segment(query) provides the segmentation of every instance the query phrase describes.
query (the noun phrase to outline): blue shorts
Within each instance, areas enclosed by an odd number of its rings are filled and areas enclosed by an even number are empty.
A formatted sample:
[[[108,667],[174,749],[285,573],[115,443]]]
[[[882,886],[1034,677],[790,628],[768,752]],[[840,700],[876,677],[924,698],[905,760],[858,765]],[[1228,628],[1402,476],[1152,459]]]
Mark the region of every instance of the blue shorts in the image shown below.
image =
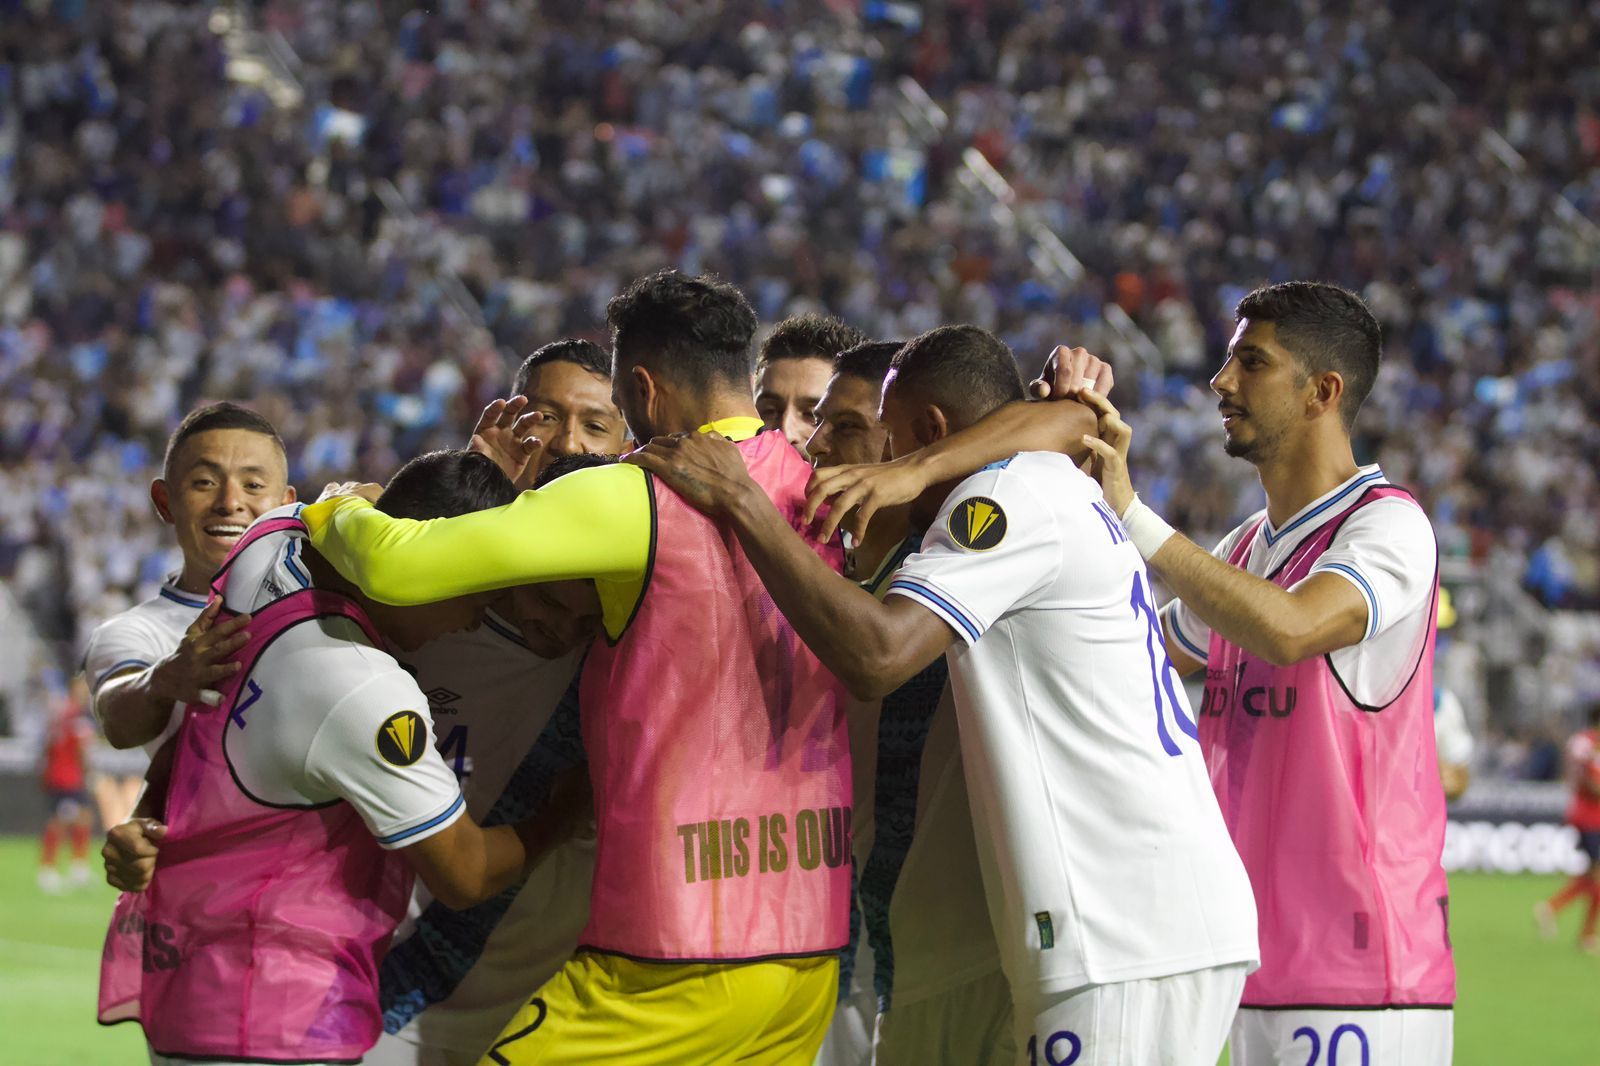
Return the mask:
[[[1587,856],[1592,864],[1600,863],[1600,830],[1579,830],[1579,847]]]
[[[88,807],[90,801],[88,792],[84,789],[66,790],[46,788],[45,793],[52,818],[58,818],[69,821],[75,818],[80,810]]]

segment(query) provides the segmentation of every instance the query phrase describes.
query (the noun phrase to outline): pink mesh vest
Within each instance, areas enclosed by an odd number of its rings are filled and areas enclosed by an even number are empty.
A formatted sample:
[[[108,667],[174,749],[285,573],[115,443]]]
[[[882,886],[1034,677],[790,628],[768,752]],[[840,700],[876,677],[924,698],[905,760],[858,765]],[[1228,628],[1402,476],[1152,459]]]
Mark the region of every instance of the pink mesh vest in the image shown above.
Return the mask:
[[[594,787],[598,840],[590,919],[580,942],[587,948],[654,960],[734,961],[820,954],[840,948],[849,936],[851,774],[841,688],[779,614],[735,537],[652,478],[655,536],[652,570],[637,612],[618,642],[590,650],[582,680],[583,733]],[[780,433],[765,432],[739,445],[751,474],[801,535],[804,491],[811,470]],[[843,563],[840,550],[811,541],[811,547],[837,571]]]
[[[117,903],[104,947],[99,1002],[100,1022],[139,1021],[153,1050],[165,1055],[259,1061],[358,1061],[383,1031],[377,993],[379,963],[407,906],[413,877],[402,858],[379,847],[355,810],[343,802],[317,808],[273,808],[251,800],[233,780],[221,743],[228,718],[247,712],[259,693],[250,673],[262,651],[289,626],[334,615],[354,620],[379,647],[383,645],[354,602],[330,592],[303,588],[254,613],[249,644],[234,656],[244,667],[220,686],[225,697],[219,709],[190,705],[176,738],[166,810],[169,829],[152,886],[142,894],[123,893]],[[260,522],[246,533],[213,583],[213,594],[222,595],[232,559],[250,542],[284,532],[305,532],[297,519]],[[271,728],[271,720],[256,713],[246,727]]]
[[[1363,706],[1348,693],[1326,656],[1279,668],[1212,634],[1199,736],[1220,807],[1253,885],[1257,902],[1262,965],[1246,982],[1242,1007],[1445,1006],[1454,1002],[1454,969],[1447,928],[1448,895],[1441,859],[1447,814],[1437,765],[1432,712],[1434,632],[1431,624],[1414,672],[1398,697],[1383,707]],[[1305,541],[1269,580],[1287,589],[1307,576],[1350,514],[1375,499],[1407,494],[1388,485],[1369,490]],[[1243,568],[1259,526],[1242,539],[1229,561]]]

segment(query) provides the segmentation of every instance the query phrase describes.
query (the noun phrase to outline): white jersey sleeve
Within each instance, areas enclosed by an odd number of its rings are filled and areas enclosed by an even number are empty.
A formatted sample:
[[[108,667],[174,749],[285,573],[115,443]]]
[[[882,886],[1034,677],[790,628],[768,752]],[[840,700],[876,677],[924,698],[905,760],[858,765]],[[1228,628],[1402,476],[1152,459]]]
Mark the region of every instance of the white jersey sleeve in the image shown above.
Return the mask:
[[[1208,661],[1211,635],[1211,629],[1199,616],[1176,597],[1162,608],[1161,617],[1164,632],[1189,655],[1202,665]],[[1211,555],[1226,562],[1237,548],[1242,538],[1254,528],[1265,513],[1258,512],[1232,531],[1213,548]]]
[[[381,846],[390,849],[412,845],[448,827],[465,812],[465,801],[454,774],[435,749],[427,702],[413,678],[397,668],[375,675],[338,700],[311,741],[303,764],[307,791],[318,790],[353,805]]]
[[[113,678],[135,671],[148,669],[176,650],[186,630],[205,605],[205,599],[181,592],[170,581],[157,596],[103,622],[91,634],[84,656],[83,672],[91,693],[90,704],[97,721],[104,725],[99,700],[102,688]],[[152,756],[177,729],[182,717],[180,704],[175,703],[166,726],[158,737],[142,746]]]
[[[1368,624],[1363,640],[1372,640],[1423,609],[1431,600],[1437,561],[1435,538],[1430,522],[1415,502],[1391,496],[1363,506],[1344,521],[1310,573],[1336,573],[1354,585],[1368,604]]]
[[[907,559],[891,581],[888,592],[914,599],[945,621],[966,644],[973,645],[1004,614],[1030,605],[1035,598],[1054,586],[1062,564],[1060,525],[1023,479],[1010,475],[1000,463],[966,479],[951,493],[923,541],[921,551]]]

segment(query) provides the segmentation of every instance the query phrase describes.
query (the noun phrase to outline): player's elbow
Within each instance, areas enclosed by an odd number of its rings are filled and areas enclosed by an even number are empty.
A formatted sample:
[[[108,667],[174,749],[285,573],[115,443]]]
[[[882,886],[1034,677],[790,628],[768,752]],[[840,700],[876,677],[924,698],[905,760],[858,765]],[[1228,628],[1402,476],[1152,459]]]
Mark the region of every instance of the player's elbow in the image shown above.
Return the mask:
[[[425,879],[425,883],[434,900],[455,911],[465,910],[485,901],[492,895],[487,886],[480,882],[475,882],[463,877],[451,875],[445,875]]]
[[[1274,667],[1288,667],[1311,658],[1320,653],[1315,632],[1291,623],[1271,630],[1255,650],[1258,655]]]

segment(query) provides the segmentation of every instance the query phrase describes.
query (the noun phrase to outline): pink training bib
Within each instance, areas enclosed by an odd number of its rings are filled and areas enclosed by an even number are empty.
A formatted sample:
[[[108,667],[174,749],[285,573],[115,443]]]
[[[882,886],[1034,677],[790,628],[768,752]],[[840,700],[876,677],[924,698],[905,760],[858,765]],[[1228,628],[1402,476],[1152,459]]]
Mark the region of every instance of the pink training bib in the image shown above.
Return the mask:
[[[231,716],[245,728],[272,728],[268,704],[252,710],[262,691],[250,672],[264,649],[289,627],[324,617],[349,617],[380,647],[370,622],[352,601],[324,590],[299,589],[253,614],[250,642],[232,658],[244,667],[220,686],[225,698],[219,708],[190,705],[177,736],[166,810],[168,830],[153,883],[144,894],[124,893],[117,903],[104,947],[98,1017],[103,1024],[137,1019],[154,1051],[166,1056],[277,1061],[357,1062],[383,1031],[377,996],[378,965],[407,907],[413,878],[403,859],[380,848],[352,806],[342,802],[315,808],[274,808],[252,800],[235,782],[223,748],[223,735]],[[256,524],[240,539],[213,583],[213,595],[222,596],[231,562],[245,546],[267,536],[305,532],[299,520],[284,518]]]
[[[646,959],[728,961],[828,953],[846,943],[850,886],[851,775],[841,688],[778,612],[735,537],[652,478],[656,538],[648,586],[631,623],[616,645],[591,649],[582,680],[583,731],[595,793],[598,841],[590,920],[580,942],[587,947]],[[811,470],[781,435],[767,431],[739,445],[752,475],[802,536],[804,491]],[[843,564],[840,549],[812,541],[810,545],[837,572]]]
[[[1447,928],[1449,895],[1441,862],[1446,814],[1436,755],[1432,711],[1435,604],[1429,604],[1429,631],[1410,680],[1395,700],[1382,707],[1362,706],[1348,693],[1327,655],[1279,668],[1212,634],[1199,736],[1221,810],[1251,879],[1257,901],[1262,965],[1246,982],[1242,1007],[1365,1007],[1448,1006],[1455,1000],[1455,975]],[[1344,521],[1361,506],[1404,491],[1386,485],[1371,489],[1307,540],[1269,580],[1288,589],[1309,575]],[[1241,540],[1229,562],[1242,568],[1259,527]]]

